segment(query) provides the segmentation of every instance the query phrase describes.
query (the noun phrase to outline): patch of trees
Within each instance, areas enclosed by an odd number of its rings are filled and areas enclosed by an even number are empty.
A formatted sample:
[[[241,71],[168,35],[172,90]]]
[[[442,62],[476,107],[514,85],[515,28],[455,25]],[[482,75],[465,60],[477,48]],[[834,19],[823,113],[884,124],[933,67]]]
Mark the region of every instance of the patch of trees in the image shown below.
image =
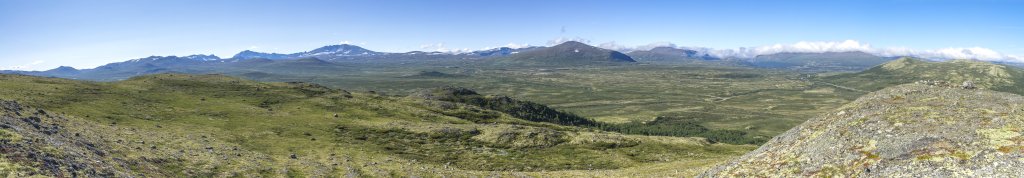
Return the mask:
[[[658,136],[698,137],[703,137],[713,143],[720,142],[734,144],[761,144],[767,141],[765,138],[758,136],[749,134],[743,131],[733,130],[715,130],[707,128],[692,120],[684,118],[666,117],[662,116],[657,118],[653,121],[649,122],[632,122],[620,124],[605,124],[600,128],[603,130],[628,134],[632,134]]]
[[[619,124],[613,124],[594,121],[571,113],[559,111],[537,103],[516,100],[502,96],[494,97],[478,97],[464,98],[460,102],[506,113],[515,117],[537,122],[546,122],[564,125],[594,128],[607,131],[629,134],[659,136],[696,137],[703,137],[712,143],[749,144],[762,144],[768,139],[737,130],[716,130],[707,128],[690,119],[671,117],[659,117],[650,122],[634,122]]]
[[[502,112],[518,118],[536,122],[545,122],[563,125],[592,127],[596,127],[603,124],[571,113],[558,111],[545,105],[527,101],[516,100],[505,96],[483,96],[472,93],[457,93],[454,97],[443,98],[440,100],[463,103],[476,106],[483,108]]]
[[[502,112],[518,118],[536,122],[547,122],[561,125],[585,127],[626,134],[658,136],[703,137],[714,143],[720,142],[734,144],[761,144],[767,141],[766,137],[749,134],[743,131],[735,130],[716,130],[707,128],[690,118],[676,117],[659,117],[650,122],[634,122],[618,124],[605,123],[592,120],[572,113],[559,111],[542,104],[514,99],[504,96],[482,96],[471,90],[463,88],[445,88],[435,92],[441,96],[438,100],[468,104],[491,110]],[[489,119],[497,116],[478,112],[459,112],[456,117],[465,118]]]

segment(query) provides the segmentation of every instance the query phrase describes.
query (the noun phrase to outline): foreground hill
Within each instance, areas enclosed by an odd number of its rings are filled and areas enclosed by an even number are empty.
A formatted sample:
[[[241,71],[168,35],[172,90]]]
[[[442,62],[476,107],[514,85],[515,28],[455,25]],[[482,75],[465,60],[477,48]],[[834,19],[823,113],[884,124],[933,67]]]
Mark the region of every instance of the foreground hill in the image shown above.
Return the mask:
[[[824,77],[821,81],[832,83],[837,85],[856,88],[862,90],[873,91],[887,87],[908,83],[912,83],[924,80],[931,81],[949,81],[948,85],[960,85],[968,81],[976,87],[986,89],[1020,94],[1024,94],[1024,71],[1018,68],[981,61],[965,60],[955,60],[943,62],[933,62],[912,58],[902,58],[869,69],[861,72]]]
[[[217,75],[160,74],[137,77],[122,81],[106,83],[0,74],[0,130],[0,175],[22,177],[34,175],[54,176],[143,177],[270,177],[293,176],[304,177],[351,176],[388,177],[435,176],[606,176],[610,177],[639,176],[691,176],[708,165],[753,149],[749,146],[712,144],[701,138],[626,135],[592,129],[593,121],[532,103],[504,97],[483,96],[464,89],[438,89],[407,97],[386,96],[372,92],[350,92],[307,83],[261,83]]]
[[[881,90],[867,95],[830,113],[812,119],[773,139],[758,149],[732,162],[706,172],[704,177],[749,177],[753,176],[776,177],[987,177],[1007,177],[1020,176],[1019,168],[1024,167],[1024,139],[1022,129],[1024,125],[1024,97],[1014,94],[984,90],[976,90],[917,84],[907,84]]]
[[[530,50],[511,55],[507,57],[493,59],[492,61],[499,64],[512,65],[541,66],[565,66],[588,65],[599,65],[626,64],[636,62],[633,58],[625,54],[615,51],[600,48],[574,41],[570,41],[555,46],[544,48]]]

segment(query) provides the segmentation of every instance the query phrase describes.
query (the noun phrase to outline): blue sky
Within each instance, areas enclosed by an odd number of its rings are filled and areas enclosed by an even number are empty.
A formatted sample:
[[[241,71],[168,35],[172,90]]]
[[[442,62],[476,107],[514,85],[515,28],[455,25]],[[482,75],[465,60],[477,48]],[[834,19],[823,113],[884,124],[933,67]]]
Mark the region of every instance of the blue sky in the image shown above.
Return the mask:
[[[546,45],[556,38],[582,38],[595,45],[610,42],[623,46],[635,46],[658,42],[668,42],[681,46],[727,49],[804,42],[837,42],[852,40],[878,48],[894,48],[919,50],[980,47],[1008,55],[1024,55],[1024,1],[990,0],[964,1],[937,0],[739,1],[571,1],[549,0],[499,1],[369,1],[334,1],[184,0],[166,1],[144,0],[139,1],[117,0],[74,1],[52,0],[0,0],[0,54],[6,54],[0,61],[0,69],[43,70],[65,65],[80,68],[92,68],[103,64],[154,55],[214,54],[226,58],[242,50],[287,53],[304,51],[331,44],[350,43],[378,51],[401,52],[414,50],[477,49],[515,44]]]

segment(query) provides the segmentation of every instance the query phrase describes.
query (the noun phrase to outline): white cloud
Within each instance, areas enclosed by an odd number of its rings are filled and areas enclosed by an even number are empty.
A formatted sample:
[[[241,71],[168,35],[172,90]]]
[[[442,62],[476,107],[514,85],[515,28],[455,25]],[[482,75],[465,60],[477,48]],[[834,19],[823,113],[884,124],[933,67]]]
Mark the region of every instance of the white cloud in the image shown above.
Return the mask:
[[[516,43],[509,43],[505,45],[502,47],[514,48],[512,49],[521,48],[531,47],[531,45],[527,43],[520,44]]]
[[[1012,61],[1016,62],[1020,62],[1024,63],[1024,57],[1022,57],[1018,55],[1008,55],[1008,57],[1012,58]]]
[[[597,47],[606,49],[610,50],[621,51],[629,51],[633,50],[633,47],[631,47],[623,45],[618,44],[614,41],[609,41],[611,42],[602,43],[598,45],[597,46]]]
[[[972,47],[970,48],[945,48],[932,50],[916,51],[910,51],[911,55],[927,58],[950,59],[975,59],[987,61],[1006,61],[1021,62],[1020,59],[1012,56],[1002,54],[990,49],[978,47]]]
[[[649,50],[658,47],[672,47],[674,48],[678,46],[670,42],[656,42],[644,45],[634,46],[630,46],[618,44],[614,41],[598,44],[597,47],[612,50],[623,52],[629,52],[639,50]]]
[[[548,41],[547,44],[550,46],[552,46],[564,43],[564,42],[573,41],[579,42],[587,44],[590,44],[590,40],[585,39],[578,37],[569,38],[565,37],[558,37],[560,38],[553,39]]]
[[[422,49],[425,51],[431,51],[447,53],[454,53],[454,54],[471,52],[473,51],[468,48],[464,48],[460,49],[456,48],[451,48],[447,47],[444,43],[438,43],[434,44],[424,44],[420,46],[420,49]]]
[[[792,44],[776,44],[749,48],[743,47],[736,49],[718,49],[702,48],[697,51],[703,51],[713,56],[720,57],[751,58],[761,55],[766,55],[780,53],[814,53],[837,52],[855,52],[853,51],[872,52],[876,50],[869,45],[853,40],[844,40],[846,41],[832,42],[811,42],[803,41]]]
[[[347,40],[339,42],[339,44],[343,45],[348,44],[353,44],[353,43]]]
[[[868,44],[863,44],[854,40],[846,40],[841,42],[809,42],[803,41],[792,44],[778,44],[753,48],[751,52],[756,55],[771,54],[787,52],[818,53],[829,52],[842,52],[865,51],[871,51],[872,47]]]
[[[678,46],[670,42],[655,42],[653,43],[649,43],[651,44],[637,46],[634,50],[648,50],[659,47],[671,47],[675,48]]]
[[[481,50],[488,50],[500,48],[504,47],[516,49],[523,48],[532,47],[530,44],[526,43],[521,43],[523,44],[511,42],[507,44],[502,46],[495,47],[491,46],[478,49]]]
[[[0,67],[0,70],[25,70],[34,69],[41,64],[45,63],[45,61],[40,60],[36,60],[29,63],[21,65],[9,66],[4,66]]]
[[[886,57],[909,56],[938,60],[961,59],[974,59],[986,61],[997,61],[1024,62],[1024,59],[1017,56],[1003,54],[988,48],[976,47],[965,48],[959,47],[919,50],[903,47],[876,48],[866,43],[862,43],[855,40],[847,40],[843,41],[819,41],[813,42],[803,41],[791,44],[776,44],[757,47],[730,49],[694,48],[688,48],[690,49],[706,53],[712,56],[723,58],[751,58],[761,55],[767,55],[781,53],[814,53],[837,52],[863,52]]]

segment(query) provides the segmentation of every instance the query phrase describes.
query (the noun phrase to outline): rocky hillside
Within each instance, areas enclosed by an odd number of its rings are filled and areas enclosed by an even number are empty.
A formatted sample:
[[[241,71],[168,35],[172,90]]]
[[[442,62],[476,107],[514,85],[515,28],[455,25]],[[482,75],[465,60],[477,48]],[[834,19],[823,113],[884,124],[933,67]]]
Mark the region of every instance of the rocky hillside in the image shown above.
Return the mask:
[[[854,177],[1004,177],[1023,176],[1019,169],[1024,166],[1024,97],[1009,93],[918,84],[905,84],[871,93],[830,113],[812,119],[773,139],[758,149],[743,156],[739,159],[706,172],[702,177],[747,177],[754,176],[777,177],[833,177],[837,176]]]

